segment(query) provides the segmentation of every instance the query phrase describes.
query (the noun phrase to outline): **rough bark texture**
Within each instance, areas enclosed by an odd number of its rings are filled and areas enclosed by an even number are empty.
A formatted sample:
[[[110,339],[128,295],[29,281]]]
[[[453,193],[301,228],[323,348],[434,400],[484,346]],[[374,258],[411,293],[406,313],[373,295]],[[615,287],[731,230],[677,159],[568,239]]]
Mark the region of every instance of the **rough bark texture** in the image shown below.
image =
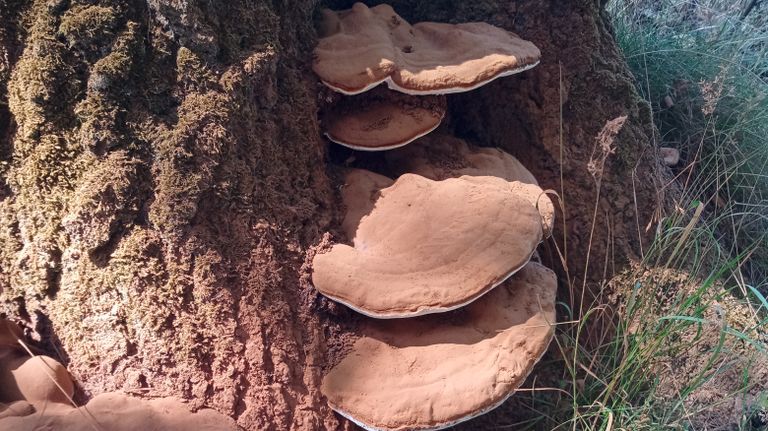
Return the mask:
[[[325,91],[310,71],[315,1],[133,0],[0,0],[0,311],[25,324],[42,345],[67,365],[81,386],[81,398],[113,389],[139,389],[152,395],[178,395],[233,416],[244,429],[265,430],[351,428],[329,410],[317,388],[323,373],[354,332],[356,315],[319,297],[308,280],[312,255],[338,231],[340,204],[327,143],[321,139],[316,115]],[[602,278],[606,262],[620,266],[639,254],[641,234],[657,206],[656,179],[658,175],[649,109],[637,99],[597,0],[523,1],[402,0],[389,3],[409,22],[428,20],[447,22],[485,21],[514,31],[537,44],[545,54],[540,67],[516,77],[501,79],[477,91],[449,97],[450,118],[445,127],[477,144],[500,147],[520,158],[546,187],[565,192],[570,277],[583,275],[597,187],[588,162],[601,159],[595,137],[608,120],[628,115],[603,174],[589,272],[591,279]],[[325,5],[346,9],[352,2],[335,1]]]

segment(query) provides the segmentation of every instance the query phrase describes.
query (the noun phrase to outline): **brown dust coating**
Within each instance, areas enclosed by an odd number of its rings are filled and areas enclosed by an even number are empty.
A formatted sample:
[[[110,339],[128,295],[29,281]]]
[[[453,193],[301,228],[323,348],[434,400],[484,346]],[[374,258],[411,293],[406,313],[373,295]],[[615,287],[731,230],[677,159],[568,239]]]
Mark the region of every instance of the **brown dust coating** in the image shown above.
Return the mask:
[[[443,428],[473,417],[499,405],[520,386],[549,345],[555,321],[554,305],[557,283],[553,272],[537,263],[530,263],[502,285],[457,313],[462,313],[458,322],[450,322],[444,315],[392,321],[369,321],[364,331],[366,335],[357,341],[352,352],[324,378],[321,390],[326,396],[332,408],[368,429],[377,430],[422,430]]]
[[[92,430],[129,431],[161,430],[166,431],[230,431],[237,430],[234,420],[210,409],[203,409],[195,413],[190,412],[186,406],[177,400],[169,398],[150,400],[142,400],[118,393],[106,393],[94,397],[85,407],[41,412],[19,417],[7,417],[0,420],[0,430],[31,431],[46,429],[61,431],[88,431]]]
[[[386,80],[391,89],[411,94],[445,94],[472,90],[496,78],[524,70],[537,65],[541,52],[530,42],[520,39],[517,35],[485,23],[448,24],[423,22],[412,26],[395,13],[391,6],[384,4],[371,8],[357,2],[350,10],[338,12],[324,10],[319,43],[315,50],[313,69],[327,86],[346,94],[361,93]]]
[[[464,176],[491,176],[501,178],[510,182],[510,186],[519,196],[524,197],[537,207],[542,217],[545,232],[547,236],[552,232],[554,221],[554,206],[550,199],[538,185],[537,181],[528,169],[513,156],[497,148],[485,148],[473,146],[458,138],[447,135],[431,135],[420,139],[409,146],[386,153],[388,165],[394,167],[396,174],[414,173],[436,181]]]
[[[325,117],[326,128],[325,135],[334,142],[355,149],[367,151],[378,151],[387,150],[403,146],[437,128],[445,115],[446,107],[445,97],[437,96],[425,98],[396,94],[383,98],[350,98],[340,104]]]
[[[543,236],[540,214],[528,200],[512,191],[509,181],[493,177],[464,177],[436,182],[414,174],[404,174],[392,186],[381,190],[370,213],[362,218],[354,235],[353,246],[336,243],[328,253],[317,254],[313,261],[312,283],[323,294],[369,316],[381,318],[399,318],[446,311],[460,307],[478,298],[527,263]]]

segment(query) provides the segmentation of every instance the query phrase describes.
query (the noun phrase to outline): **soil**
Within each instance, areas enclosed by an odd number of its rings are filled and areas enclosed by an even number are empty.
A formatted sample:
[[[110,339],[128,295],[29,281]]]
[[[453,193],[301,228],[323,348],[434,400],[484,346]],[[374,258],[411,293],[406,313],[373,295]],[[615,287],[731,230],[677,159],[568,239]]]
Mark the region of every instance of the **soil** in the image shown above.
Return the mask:
[[[44,351],[67,366],[78,384],[76,397],[81,403],[104,391],[127,390],[154,397],[173,396],[191,400],[192,407],[208,406],[229,416],[247,430],[352,429],[352,424],[331,412],[319,390],[321,378],[355,340],[360,316],[319,296],[309,281],[314,253],[341,239],[341,202],[335,169],[354,153],[323,141],[316,117],[327,93],[311,70],[315,1],[100,1],[0,0],[0,291],[0,312],[22,325]],[[557,190],[564,202],[566,224],[553,233],[561,248],[567,231],[567,259],[562,266],[550,246],[543,249],[543,260],[563,278],[596,280],[619,269],[638,256],[661,199],[657,192],[662,170],[653,147],[650,110],[636,95],[597,1],[391,1],[395,10],[408,21],[485,22],[511,30],[534,42],[544,54],[538,68],[494,82],[470,93],[448,96],[449,114],[441,127],[477,145],[499,147],[519,158],[545,188]],[[628,116],[600,173],[587,170],[597,147],[595,138],[607,121]],[[380,165],[382,155],[354,155],[353,166]],[[474,429],[490,424],[493,414],[465,425]],[[352,6],[345,0],[325,3],[338,9]],[[594,211],[597,220],[595,232],[590,231]]]

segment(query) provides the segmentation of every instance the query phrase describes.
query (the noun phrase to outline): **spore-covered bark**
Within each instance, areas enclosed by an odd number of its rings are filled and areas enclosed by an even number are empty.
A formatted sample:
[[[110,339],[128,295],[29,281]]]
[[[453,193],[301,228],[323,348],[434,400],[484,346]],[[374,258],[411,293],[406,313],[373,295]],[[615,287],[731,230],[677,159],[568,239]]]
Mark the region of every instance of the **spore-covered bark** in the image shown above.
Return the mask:
[[[113,389],[140,390],[151,395],[178,395],[235,417],[246,430],[314,430],[352,427],[329,410],[317,388],[323,373],[354,329],[354,314],[319,297],[308,280],[314,251],[328,242],[327,232],[338,233],[340,203],[316,116],[323,90],[310,68],[315,37],[313,26],[314,1],[180,1],[0,0],[0,310],[28,327],[50,353],[63,361],[80,384],[80,398]],[[563,193],[566,207],[570,276],[582,274],[589,241],[596,185],[587,165],[600,154],[594,138],[608,120],[628,115],[603,174],[589,273],[600,279],[605,261],[619,266],[640,253],[639,241],[658,201],[654,186],[657,164],[651,144],[650,111],[636,96],[596,1],[426,1],[404,0],[390,3],[408,21],[484,21],[512,30],[537,44],[544,54],[542,64],[530,72],[497,81],[477,91],[449,97],[450,129],[476,144],[501,147],[524,161],[544,186]],[[352,2],[328,2],[335,8],[349,7]]]

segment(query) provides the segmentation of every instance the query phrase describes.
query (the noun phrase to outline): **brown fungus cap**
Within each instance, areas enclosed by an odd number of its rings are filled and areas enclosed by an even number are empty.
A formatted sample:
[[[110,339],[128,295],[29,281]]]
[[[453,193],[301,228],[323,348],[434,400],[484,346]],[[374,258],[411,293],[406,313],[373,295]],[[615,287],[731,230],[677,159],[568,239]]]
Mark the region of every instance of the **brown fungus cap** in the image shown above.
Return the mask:
[[[49,430],[62,431],[89,431],[94,430],[117,431],[143,431],[152,430],[175,431],[234,431],[239,429],[232,419],[210,409],[204,409],[192,413],[187,406],[178,400],[170,398],[144,400],[117,393],[106,393],[95,396],[85,407],[76,408],[47,410],[23,416],[0,417],[0,430],[29,431]]]
[[[557,283],[553,272],[538,264],[532,262],[502,285],[467,307],[447,315],[427,316],[415,319],[388,321],[370,321],[363,331],[365,335],[357,341],[348,355],[324,377],[321,389],[333,409],[368,430],[431,430],[445,428],[480,415],[498,406],[522,384],[551,341],[555,319],[554,303]]]
[[[18,353],[0,361],[0,401],[4,402],[19,401],[26,401],[39,409],[61,406],[66,407],[70,405],[70,400],[74,393],[74,384],[66,368],[56,360],[47,356],[39,355],[31,357]]]
[[[345,221],[345,228],[354,245],[336,244],[328,252],[315,255],[313,262],[313,284],[324,295],[371,317],[384,318],[400,318],[447,311],[466,305],[499,284],[527,263],[543,236],[541,217],[531,202],[511,189],[509,181],[493,177],[466,177],[436,181],[412,174],[404,174],[390,186],[375,192],[368,186],[368,200],[361,200],[364,210],[356,210],[355,202],[346,201],[347,209],[355,214],[352,219]],[[366,175],[352,172],[347,177],[347,187],[356,188],[354,181]],[[354,192],[355,196],[366,196],[365,192]],[[355,219],[360,221],[355,230]]]
[[[7,417],[20,416],[24,416],[29,415],[35,412],[34,407],[29,403],[25,401],[14,401],[7,403],[0,403],[0,420]]]
[[[342,222],[342,229],[345,233],[350,241],[354,240],[356,232],[362,218],[370,214],[373,209],[382,189],[389,187],[394,184],[394,180],[382,175],[377,174],[363,169],[350,169],[345,172],[345,183],[342,187],[341,191],[343,201],[346,207],[345,217]]]
[[[378,97],[357,96],[344,100],[324,117],[325,135],[332,141],[347,147],[364,151],[381,151],[402,147],[437,128],[445,115],[446,107],[445,98],[441,96],[425,97],[421,98],[390,92],[385,92],[391,94]]]
[[[539,186],[534,176],[513,156],[497,148],[486,148],[473,146],[456,137],[441,134],[427,136],[405,147],[386,153],[387,163],[399,174],[414,173],[435,180],[441,180],[466,176],[491,176],[501,178],[510,182],[510,186],[537,207],[541,215],[546,236],[552,232],[555,214],[553,203]]]
[[[386,81],[390,89],[414,95],[457,93],[472,90],[497,78],[526,70],[538,64],[541,54],[536,46],[512,33],[486,23],[447,24],[426,22],[410,25],[385,4],[369,8],[361,3],[355,3],[352,9],[338,12],[324,10],[319,43],[315,50],[313,69],[327,86],[345,94],[358,94]]]
[[[524,183],[538,185],[537,181],[531,172],[513,156],[497,148],[476,147],[459,138],[444,134],[423,137],[407,147],[389,152],[385,155],[389,166],[393,167],[398,174],[413,173],[435,180],[454,178],[464,175],[477,176],[495,176],[511,182],[516,181]]]

